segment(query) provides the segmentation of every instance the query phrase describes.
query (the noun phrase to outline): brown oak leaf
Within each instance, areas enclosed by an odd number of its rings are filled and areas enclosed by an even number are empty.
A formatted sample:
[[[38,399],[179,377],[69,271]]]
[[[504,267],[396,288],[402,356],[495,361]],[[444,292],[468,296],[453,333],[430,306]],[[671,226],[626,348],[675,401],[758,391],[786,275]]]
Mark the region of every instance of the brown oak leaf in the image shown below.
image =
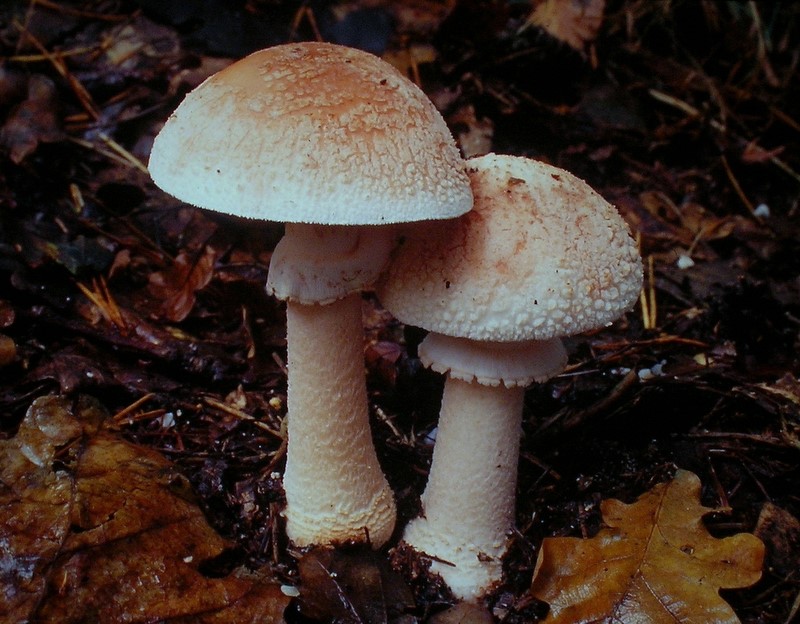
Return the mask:
[[[106,414],[93,400],[79,399],[76,403],[60,397],[44,397],[34,402],[15,437],[0,442],[0,597],[0,622],[76,623],[161,622],[169,624],[227,622],[279,622],[289,599],[283,595],[278,584],[258,574],[237,570],[221,579],[203,572],[204,564],[222,555],[228,545],[207,523],[183,479],[159,453],[125,442],[101,427]]]
[[[550,604],[550,612],[544,621],[552,624],[605,623],[675,623],[732,624],[739,621],[731,608],[719,595],[719,589],[750,586],[760,578],[764,555],[764,544],[754,535],[743,533],[721,539],[711,537],[701,519],[713,510],[700,505],[700,480],[691,472],[679,470],[672,482],[657,485],[631,505],[615,500],[603,500],[601,507],[605,527],[593,538],[546,538],[539,553],[531,590],[535,597]]]

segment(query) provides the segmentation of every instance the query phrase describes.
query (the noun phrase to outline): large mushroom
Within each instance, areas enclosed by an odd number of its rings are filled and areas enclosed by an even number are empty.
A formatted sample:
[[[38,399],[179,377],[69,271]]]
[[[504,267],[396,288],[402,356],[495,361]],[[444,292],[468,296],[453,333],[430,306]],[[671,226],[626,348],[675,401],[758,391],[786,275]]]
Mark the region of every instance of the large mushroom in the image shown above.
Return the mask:
[[[377,289],[382,304],[402,322],[431,330],[418,348],[423,364],[447,375],[429,478],[421,500],[423,514],[409,523],[402,539],[432,559],[431,570],[439,574],[458,598],[478,599],[502,577],[501,563],[514,522],[516,481],[524,390],[531,382],[541,382],[561,372],[568,359],[560,338],[609,324],[631,306],[639,293],[642,276],[641,261],[627,226],[615,209],[581,180],[561,169],[526,158],[492,154],[467,160],[475,201],[474,210],[451,222],[420,227],[409,226],[404,244],[399,247]]]
[[[472,197],[464,165],[444,120],[422,91],[392,66],[367,52],[325,43],[295,43],[261,50],[218,72],[186,96],[156,138],[150,158],[150,172],[156,184],[179,199],[200,207],[243,217],[286,222],[285,235],[272,254],[267,289],[287,304],[288,396],[288,445],[285,478],[287,534],[298,546],[358,541],[380,546],[391,536],[396,515],[393,495],[380,468],[372,442],[365,382],[360,292],[371,285],[384,266],[395,241],[390,223],[452,218],[472,208]]]

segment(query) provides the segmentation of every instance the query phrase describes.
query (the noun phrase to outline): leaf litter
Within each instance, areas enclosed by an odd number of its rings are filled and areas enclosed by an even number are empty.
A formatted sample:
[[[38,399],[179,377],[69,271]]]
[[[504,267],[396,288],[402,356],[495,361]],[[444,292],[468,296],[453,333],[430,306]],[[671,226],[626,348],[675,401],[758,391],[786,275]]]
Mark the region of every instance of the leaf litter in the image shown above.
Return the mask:
[[[734,612],[719,596],[719,589],[751,586],[760,579],[764,556],[764,544],[751,534],[742,533],[721,539],[713,538],[702,524],[702,517],[713,511],[699,504],[700,480],[688,471],[678,471],[671,482],[657,485],[630,506],[612,499],[601,501],[601,510],[604,526],[592,539],[569,538],[545,538],[540,549],[533,579],[532,595],[549,603],[550,609],[545,621],[554,623],[638,621],[659,622],[739,622]]]
[[[767,546],[762,579],[751,588],[723,592],[741,622],[788,622],[799,611],[800,581],[796,575],[800,425],[798,421],[798,181],[796,95],[797,8],[786,4],[681,2],[664,7],[639,0],[607,3],[598,26],[596,2],[336,2],[330,8],[298,2],[170,3],[39,2],[0,7],[0,127],[3,135],[0,194],[0,429],[7,445],[26,431],[25,416],[34,400],[57,391],[74,401],[88,391],[116,414],[101,436],[121,436],[143,451],[170,458],[175,475],[185,475],[204,515],[222,538],[222,559],[211,558],[214,578],[237,585],[245,568],[301,589],[285,616],[292,623],[310,617],[297,606],[303,600],[322,621],[334,619],[341,605],[361,619],[476,621],[532,622],[546,617],[546,609],[529,594],[537,556],[549,538],[591,539],[604,529],[603,500],[634,501],[684,468],[700,476],[702,504],[722,511],[707,515],[703,523],[716,539],[754,531]],[[397,548],[388,559],[414,590],[414,604],[386,599],[381,583],[357,595],[331,579],[368,566],[371,579],[381,579],[383,552],[367,564],[355,555],[321,566],[326,574],[301,578],[304,556],[290,548],[281,532],[282,423],[285,416],[285,350],[282,308],[262,292],[269,258],[281,228],[236,222],[188,208],[154,190],[144,169],[152,137],[185,92],[230,61],[256,48],[292,39],[345,39],[361,28],[369,44],[421,83],[469,151],[507,151],[545,159],[579,174],[617,206],[639,236],[648,274],[641,304],[612,328],[569,340],[570,366],[565,374],[527,393],[516,532],[506,564],[506,581],[475,611],[454,606],[445,588],[410,554]],[[442,380],[421,368],[415,352],[420,333],[397,324],[366,298],[367,358],[377,450],[397,493],[402,522],[416,514],[429,460]],[[90,435],[85,430],[30,477],[54,484],[50,509],[64,509],[59,487]],[[91,568],[83,556],[62,569],[65,595],[77,595]],[[15,560],[30,592],[38,592],[37,557]],[[80,521],[53,526],[94,536],[114,519]],[[42,553],[54,534],[34,520],[20,539],[40,536]],[[208,582],[209,572],[185,565],[190,580]],[[104,545],[86,543],[85,552],[104,552]],[[135,552],[113,559],[135,565]]]
[[[75,401],[57,397],[45,397],[35,400],[14,438],[0,442],[1,482],[0,540],[3,544],[2,615],[8,621],[77,622],[224,621],[279,622],[288,600],[275,581],[240,569],[220,578],[203,571],[206,566],[231,546],[209,526],[184,478],[158,453],[124,441],[105,430],[106,414],[94,401],[80,398]]]

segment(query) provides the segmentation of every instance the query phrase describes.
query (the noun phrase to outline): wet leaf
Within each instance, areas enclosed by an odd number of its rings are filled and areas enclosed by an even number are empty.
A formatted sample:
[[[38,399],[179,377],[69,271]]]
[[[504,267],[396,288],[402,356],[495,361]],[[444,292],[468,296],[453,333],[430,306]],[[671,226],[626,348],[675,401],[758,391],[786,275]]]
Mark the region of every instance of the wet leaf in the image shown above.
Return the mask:
[[[204,287],[210,282],[213,275],[213,269],[217,254],[211,247],[206,246],[202,254],[196,257],[183,250],[177,257],[171,268],[167,271],[151,274],[149,289],[153,295],[163,300],[162,311],[167,320],[178,322],[186,318],[193,308],[195,301],[195,293]]]
[[[470,104],[460,108],[449,118],[449,122],[454,128],[454,132],[459,145],[465,157],[479,156],[491,152],[494,129],[494,123],[489,119],[484,118],[478,119],[474,106]]]
[[[302,614],[321,621],[338,622],[342,624],[383,624],[393,621],[404,612],[413,607],[413,597],[409,589],[397,574],[393,572],[381,555],[365,549],[339,550],[328,548],[320,548],[308,552],[299,562],[301,585],[300,603]]]
[[[14,361],[17,354],[17,350],[15,342],[12,338],[4,334],[0,333],[0,367],[7,365]]]
[[[676,622],[731,623],[739,622],[732,609],[719,595],[719,589],[745,587],[760,579],[764,555],[764,544],[753,535],[744,533],[721,539],[712,538],[703,525],[701,518],[713,510],[699,504],[700,480],[689,471],[678,471],[672,482],[658,485],[630,505],[614,500],[604,500],[601,506],[605,527],[592,539],[568,538],[545,538],[535,569],[532,590],[534,596],[551,604],[546,623],[623,622],[672,623]]]
[[[15,310],[9,302],[0,299],[0,328],[7,328],[13,324],[16,316]]]
[[[460,602],[452,607],[433,616],[427,620],[428,624],[492,624],[494,621],[492,614],[482,605],[466,602]]]
[[[788,576],[796,570],[800,545],[800,521],[786,510],[768,501],[762,508],[754,533],[758,537],[765,543],[767,551],[767,564],[770,570],[782,576]]]
[[[115,25],[107,35],[110,42],[104,51],[104,58],[94,66],[98,72],[113,75],[114,69],[124,73],[140,72],[145,66],[152,65],[154,70],[159,62],[177,57],[179,46],[178,39],[174,30],[155,23],[140,15],[119,25]]]
[[[602,23],[605,0],[543,0],[538,2],[528,21],[533,24],[541,27],[554,37],[566,43],[577,50],[583,50],[585,46],[595,38]]]
[[[0,143],[7,149],[12,160],[16,163],[20,163],[42,143],[61,141],[64,137],[58,116],[59,102],[56,87],[52,80],[45,76],[35,74],[28,79],[27,98],[12,110],[0,131]]]
[[[754,140],[746,144],[741,157],[743,162],[750,164],[762,163],[767,162],[780,155],[785,151],[785,147],[781,146],[770,150],[765,149],[757,144]]]
[[[181,476],[158,453],[127,443],[101,428],[106,413],[93,401],[79,400],[74,407],[68,399],[47,396],[33,403],[14,438],[0,442],[0,538],[2,549],[0,592],[6,598],[0,607],[2,621],[71,622],[213,622],[217,621],[258,622],[280,621],[287,600],[274,582],[238,571],[224,578],[213,578],[203,574],[203,564],[221,555],[229,545],[209,527]]]

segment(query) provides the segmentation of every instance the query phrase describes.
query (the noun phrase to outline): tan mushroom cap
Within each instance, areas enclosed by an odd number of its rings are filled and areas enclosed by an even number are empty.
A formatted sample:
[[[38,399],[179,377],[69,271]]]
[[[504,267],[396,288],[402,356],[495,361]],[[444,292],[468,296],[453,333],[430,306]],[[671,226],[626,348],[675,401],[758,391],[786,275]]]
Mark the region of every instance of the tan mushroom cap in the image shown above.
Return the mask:
[[[472,205],[468,179],[452,136],[438,111],[421,90],[393,67],[370,53],[332,44],[307,42],[281,45],[256,52],[208,78],[185,98],[156,137],[149,162],[151,177],[163,190],[195,206],[240,216],[286,222],[351,225],[392,223],[454,217],[467,211]]]
[[[452,222],[410,227],[407,239],[398,250],[377,290],[382,302],[400,321],[446,335],[484,341],[510,342],[547,339],[574,334],[612,322],[635,302],[642,280],[641,261],[629,229],[614,207],[577,177],[551,165],[521,157],[491,154],[466,161],[475,200],[475,209]]]

